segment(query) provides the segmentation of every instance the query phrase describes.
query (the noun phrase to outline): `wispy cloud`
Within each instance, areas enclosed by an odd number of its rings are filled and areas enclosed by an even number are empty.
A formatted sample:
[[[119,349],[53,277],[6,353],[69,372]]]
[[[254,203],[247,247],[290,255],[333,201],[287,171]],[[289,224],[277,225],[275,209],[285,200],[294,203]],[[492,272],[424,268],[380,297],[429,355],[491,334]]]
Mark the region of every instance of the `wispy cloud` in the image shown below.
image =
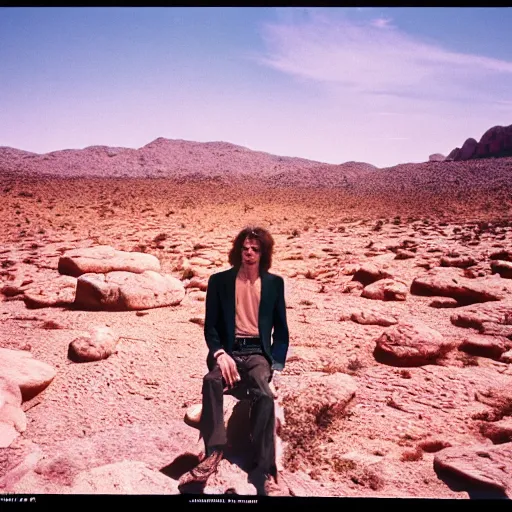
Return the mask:
[[[263,36],[268,49],[267,54],[260,58],[261,63],[291,75],[341,87],[346,90],[374,94],[387,94],[440,99],[480,93],[488,98],[484,91],[490,89],[489,79],[498,77],[508,79],[512,87],[512,62],[473,54],[452,51],[439,44],[425,42],[393,25],[391,19],[380,17],[367,21],[354,21],[341,14],[328,17],[320,11],[308,10],[307,16],[266,25],[263,30]]]

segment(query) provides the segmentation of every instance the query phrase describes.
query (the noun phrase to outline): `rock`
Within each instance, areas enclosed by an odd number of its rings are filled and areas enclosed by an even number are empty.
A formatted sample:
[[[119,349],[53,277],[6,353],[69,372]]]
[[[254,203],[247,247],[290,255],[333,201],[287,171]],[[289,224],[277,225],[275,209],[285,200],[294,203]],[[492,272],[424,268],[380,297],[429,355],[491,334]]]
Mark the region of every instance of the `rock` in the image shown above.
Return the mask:
[[[445,160],[445,156],[439,153],[434,153],[436,154],[431,154],[429,157],[429,161],[432,162],[440,162]]]
[[[11,424],[0,422],[0,448],[6,448],[10,446],[13,442],[19,435],[19,432]]]
[[[500,360],[500,361],[508,364],[512,363],[512,350],[508,350],[501,355]]]
[[[503,278],[512,279],[512,262],[508,261],[497,260],[493,260],[491,263],[491,270],[493,274],[499,274]]]
[[[484,325],[493,324],[497,326],[501,325],[508,328],[507,322],[512,314],[512,301],[503,301],[498,303],[477,304],[460,308],[460,310],[451,315],[450,319],[452,324],[460,327],[464,327],[478,329],[482,332],[484,329]]]
[[[459,307],[460,305],[457,300],[449,297],[438,297],[433,300],[429,305],[430,307],[439,308],[452,308]]]
[[[448,161],[454,161],[457,156],[460,150],[460,148],[458,147],[456,147],[449,153],[445,160]]]
[[[512,417],[507,417],[495,422],[488,423],[483,421],[480,427],[480,431],[482,435],[491,440],[494,444],[498,444],[507,443],[512,441]]]
[[[228,444],[232,454],[241,465],[250,461],[244,460],[248,454],[245,448],[250,442],[248,435],[250,431],[250,400],[240,400],[241,397],[236,398],[229,394],[225,394],[223,398],[224,416],[224,422],[226,427],[228,438]],[[274,403],[276,423],[275,439],[276,453],[276,463],[279,471],[284,468],[283,462],[284,450],[283,442],[279,435],[280,430],[285,423],[284,412],[279,400],[275,400]],[[202,404],[194,404],[188,408],[185,414],[184,421],[186,424],[194,428],[199,429],[200,420],[202,411]]]
[[[492,278],[479,278],[471,279],[462,277],[452,269],[441,270],[437,269],[424,276],[418,277],[413,280],[411,287],[411,293],[416,295],[437,296],[446,296],[456,299],[462,305],[491,301],[498,301],[506,297],[508,289],[503,284],[500,279]]]
[[[179,493],[177,480],[172,479],[157,470],[151,469],[145,463],[138,461],[127,460],[105,465],[80,472],[75,478],[68,492],[72,494],[81,494],[85,495],[92,494],[113,495],[117,494],[134,495],[166,495]]]
[[[18,384],[8,379],[2,374],[0,377],[0,408],[5,404],[16,406],[20,406],[22,402],[22,396],[20,388]]]
[[[485,335],[489,336],[493,336],[512,339],[512,325],[503,325],[492,322],[483,322],[480,328],[480,332]]]
[[[109,246],[97,246],[93,247],[69,250],[59,258],[58,269],[59,273],[71,276],[77,277],[83,274],[92,273],[107,273],[115,271],[123,271],[137,273],[142,273],[148,270],[156,272],[160,272],[160,262],[154,255],[137,252],[133,252],[119,251]]]
[[[208,267],[214,264],[213,263],[212,261],[205,258],[197,257],[192,257],[189,261],[190,265],[194,265],[202,267]]]
[[[185,296],[185,290],[181,281],[169,275],[164,275],[151,271],[146,271],[139,274],[128,272],[111,272],[107,274],[84,274],[78,278],[77,283],[75,306],[87,309],[120,310],[136,310],[179,305]]]
[[[53,486],[64,490],[73,485],[77,476],[82,472],[95,468],[125,461],[137,461],[146,465],[150,470],[159,471],[164,468],[178,466],[181,457],[188,456],[198,457],[203,445],[198,442],[197,431],[191,429],[177,420],[158,425],[138,424],[108,429],[88,437],[67,439],[47,446],[43,455],[31,471],[10,487],[9,492],[27,493],[33,484],[34,474],[38,478],[40,485],[51,482]]]
[[[452,257],[448,256],[443,256],[440,260],[440,265],[443,267],[448,267],[467,268],[476,265],[476,261],[474,258],[467,256]]]
[[[508,156],[512,155],[512,125],[506,127],[497,125],[491,128],[484,133],[479,142],[475,156],[479,158],[486,158],[494,156]]]
[[[366,309],[361,310],[352,312],[350,316],[350,320],[363,325],[373,325],[388,326],[396,324],[399,320],[392,314],[386,313],[378,311]]]
[[[396,252],[395,260],[400,260],[411,259],[416,257],[415,253],[411,251],[403,249],[398,249]]]
[[[115,351],[119,336],[114,333],[110,328],[103,326],[94,327],[90,334],[77,338],[70,343],[69,350],[69,358],[78,362],[85,362],[96,361],[108,358]]]
[[[341,289],[342,293],[355,293],[360,292],[364,289],[364,285],[361,283],[357,281],[348,281],[350,282],[344,284]]]
[[[375,300],[398,301],[405,301],[408,289],[404,283],[396,281],[392,279],[382,279],[365,287],[362,292],[361,296],[366,298]]]
[[[192,277],[189,282],[185,287],[188,288],[197,288],[202,291],[207,291],[208,283],[207,279],[202,279],[196,276],[197,277]]]
[[[474,138],[468,138],[464,143],[460,150],[454,158],[455,161],[462,160],[468,160],[472,158],[476,154],[478,143]]]
[[[381,279],[385,279],[394,277],[390,273],[374,264],[364,264],[357,270],[353,276],[353,281],[357,281],[361,283],[366,286],[372,283]]]
[[[475,484],[492,487],[510,495],[512,479],[512,443],[507,443],[494,446],[482,445],[467,447],[453,447],[443,450],[435,455],[434,462],[434,470],[441,472],[444,477],[447,473],[460,479],[470,486]]]
[[[499,359],[503,352],[505,352],[508,340],[506,339],[482,335],[473,335],[465,338],[459,346],[459,350],[464,351],[472,355],[491,358],[495,359]]]
[[[13,381],[0,376],[0,448],[8,448],[18,435],[26,430],[27,423],[25,414],[21,408],[22,396],[19,385]]]
[[[512,380],[503,383],[479,385],[475,392],[475,400],[488,406],[492,409],[491,421],[496,421],[502,419],[503,417],[512,415]]]
[[[66,307],[72,305],[75,299],[75,295],[77,283],[76,278],[68,276],[60,276],[40,285],[31,287],[25,290],[24,297],[25,304],[29,308],[58,307]]]
[[[510,262],[512,262],[512,250],[509,250],[504,249],[497,251],[490,254],[489,258],[492,260],[500,260]]]
[[[24,401],[29,400],[45,389],[52,381],[56,374],[55,368],[41,361],[34,359],[31,353],[26,351],[0,348],[0,375],[6,379],[16,383],[19,387]]]
[[[376,341],[375,356],[378,361],[397,366],[420,366],[428,364],[434,364],[436,360],[442,357],[454,347],[454,343],[448,340],[437,331],[419,322],[401,321],[384,332]]]
[[[356,394],[357,388],[357,383],[351,376],[341,373],[326,374],[319,372],[302,373],[301,379],[281,377],[283,384],[280,393],[285,412],[286,424],[282,429],[283,441],[293,443],[302,438],[308,439],[310,435],[315,435],[318,428],[327,425],[336,417],[341,415],[346,407]]]

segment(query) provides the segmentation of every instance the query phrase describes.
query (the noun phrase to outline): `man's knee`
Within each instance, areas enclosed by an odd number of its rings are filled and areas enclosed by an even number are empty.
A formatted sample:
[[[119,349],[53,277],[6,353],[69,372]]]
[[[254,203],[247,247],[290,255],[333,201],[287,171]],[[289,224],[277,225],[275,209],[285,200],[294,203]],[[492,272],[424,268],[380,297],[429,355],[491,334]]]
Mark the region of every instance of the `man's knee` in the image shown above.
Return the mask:
[[[203,379],[203,386],[206,387],[211,387],[222,386],[222,375],[218,368],[215,368],[204,376]]]
[[[275,407],[274,406],[274,396],[267,383],[265,382],[260,386],[252,391],[253,399],[258,401],[264,406],[271,408]]]

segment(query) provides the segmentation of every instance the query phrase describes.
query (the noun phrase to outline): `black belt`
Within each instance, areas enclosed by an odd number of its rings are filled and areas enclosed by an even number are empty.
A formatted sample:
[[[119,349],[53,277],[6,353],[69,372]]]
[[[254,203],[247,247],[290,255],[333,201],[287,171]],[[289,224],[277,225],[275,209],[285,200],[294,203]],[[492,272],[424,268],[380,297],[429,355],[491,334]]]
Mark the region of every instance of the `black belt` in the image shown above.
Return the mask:
[[[239,349],[250,348],[257,348],[261,347],[261,342],[259,337],[236,337],[235,340],[234,348],[235,350]]]

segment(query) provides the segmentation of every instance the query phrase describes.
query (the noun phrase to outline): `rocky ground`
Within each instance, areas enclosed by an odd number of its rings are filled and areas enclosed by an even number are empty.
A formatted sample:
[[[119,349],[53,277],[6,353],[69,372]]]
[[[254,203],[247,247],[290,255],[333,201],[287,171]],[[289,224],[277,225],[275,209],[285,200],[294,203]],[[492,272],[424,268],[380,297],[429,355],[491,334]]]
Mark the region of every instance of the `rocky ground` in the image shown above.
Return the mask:
[[[13,397],[25,414],[16,421],[4,418],[0,459],[1,492],[107,494],[176,494],[178,476],[197,460],[202,448],[197,431],[183,422],[186,410],[200,399],[206,352],[202,329],[206,278],[212,273],[228,267],[227,254],[234,236],[247,223],[258,223],[270,229],[276,241],[273,271],[284,276],[291,341],[287,365],[276,385],[285,420],[280,429],[282,476],[294,496],[470,498],[512,495],[512,279],[512,224],[510,199],[503,191],[504,177],[494,191],[462,182],[436,186],[434,201],[430,190],[402,196],[393,190],[377,195],[375,181],[368,180],[366,193],[346,189],[283,187],[262,188],[250,182],[235,186],[165,180],[24,178],[4,175],[0,180],[2,226],[0,257],[0,346],[11,351],[25,351],[54,370],[50,384],[33,396]],[[58,265],[62,256],[72,250],[106,245],[118,250],[155,255],[162,272],[181,282],[186,293],[177,305],[117,311],[91,311],[70,306]],[[99,327],[110,329],[117,341],[108,358],[80,363],[69,358],[69,343]],[[236,459],[236,449],[204,491],[213,494],[232,492],[247,496],[256,493]],[[0,367],[9,367],[7,354],[0,354]],[[427,166],[463,164],[434,162]]]

